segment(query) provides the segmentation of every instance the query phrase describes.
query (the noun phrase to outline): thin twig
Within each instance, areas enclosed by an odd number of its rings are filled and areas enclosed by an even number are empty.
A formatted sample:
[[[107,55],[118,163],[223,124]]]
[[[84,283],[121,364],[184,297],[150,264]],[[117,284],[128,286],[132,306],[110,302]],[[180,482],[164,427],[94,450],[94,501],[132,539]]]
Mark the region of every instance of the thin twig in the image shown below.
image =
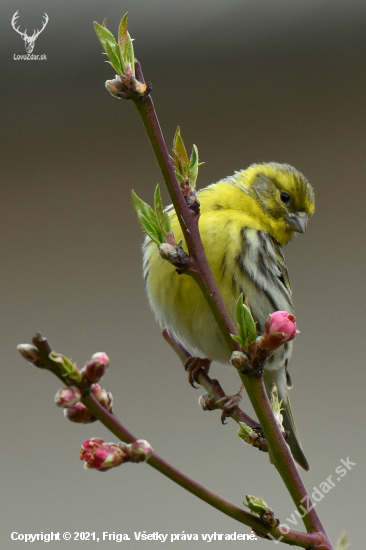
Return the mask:
[[[266,537],[270,531],[271,538],[292,545],[296,545],[303,548],[315,547],[320,544],[323,540],[321,533],[317,532],[309,533],[302,533],[291,529],[284,534],[280,529],[280,525],[271,529],[265,526],[257,516],[242,509],[231,503],[195,481],[170,464],[154,452],[152,457],[146,463],[179,485],[199,498],[230,517],[252,528],[255,532],[260,533]],[[127,443],[131,443],[137,439],[129,433],[114,415],[106,410],[95,398],[92,394],[82,400],[92,414],[117,437]]]
[[[201,385],[214,400],[216,408],[223,410],[225,409],[224,402],[226,395],[219,382],[215,379],[211,379],[207,373],[201,368],[195,375],[196,382]],[[226,416],[231,418],[238,423],[243,422],[252,428],[261,428],[260,423],[249,416],[237,405],[228,410]],[[191,356],[181,343],[176,340],[173,335],[169,334],[165,329],[162,334],[164,338],[174,350],[183,363],[184,364]],[[264,448],[266,445],[265,439],[263,440]]]
[[[250,376],[239,373],[242,380],[246,388],[250,399],[263,429],[266,437],[270,445],[270,455],[288,490],[298,510],[308,532],[318,531],[322,533],[324,538],[323,543],[325,548],[332,549],[332,546],[326,534],[325,530],[308,494],[297,468],[289,448],[282,436],[281,432],[275,419],[273,413],[263,382],[263,376]]]
[[[240,508],[201,485],[174,467],[154,452],[152,456],[147,463],[173,481],[199,498],[230,517],[250,527],[256,532],[267,538],[270,531],[271,538],[305,548],[317,545],[323,540],[320,533],[306,534],[291,530],[283,534],[279,526],[270,529],[258,516]],[[127,443],[132,443],[138,439],[124,427],[114,414],[109,411],[89,392],[81,398],[81,402],[85,405],[91,414],[119,439]],[[67,385],[78,385],[75,380],[66,378],[60,364],[50,357],[52,349],[47,340],[38,333],[32,341],[38,352],[38,360],[32,361],[37,366],[49,370]],[[85,392],[85,386],[81,387]]]

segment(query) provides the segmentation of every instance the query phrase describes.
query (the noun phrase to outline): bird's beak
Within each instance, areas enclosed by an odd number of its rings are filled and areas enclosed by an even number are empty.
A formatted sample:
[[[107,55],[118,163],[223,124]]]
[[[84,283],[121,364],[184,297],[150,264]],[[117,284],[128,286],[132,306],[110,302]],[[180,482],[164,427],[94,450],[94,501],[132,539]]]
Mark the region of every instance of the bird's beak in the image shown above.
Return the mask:
[[[296,213],[289,213],[286,218],[286,221],[288,225],[293,231],[301,233],[305,233],[306,231],[308,217],[307,219],[307,214],[303,212],[298,212]]]

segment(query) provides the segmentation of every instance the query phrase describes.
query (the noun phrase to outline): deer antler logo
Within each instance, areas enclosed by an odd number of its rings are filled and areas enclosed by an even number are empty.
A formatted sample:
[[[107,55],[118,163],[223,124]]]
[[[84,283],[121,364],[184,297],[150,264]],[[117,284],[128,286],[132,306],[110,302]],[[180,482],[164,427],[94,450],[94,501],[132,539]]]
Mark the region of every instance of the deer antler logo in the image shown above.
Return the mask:
[[[27,28],[23,33],[15,26],[16,20],[19,16],[19,10],[17,10],[13,16],[11,22],[13,28],[16,32],[20,34],[25,43],[25,48],[27,53],[32,53],[34,48],[35,42],[39,35],[44,29],[48,23],[49,19],[48,15],[45,13],[43,17],[45,18],[41,29],[34,30],[32,36],[27,36]]]

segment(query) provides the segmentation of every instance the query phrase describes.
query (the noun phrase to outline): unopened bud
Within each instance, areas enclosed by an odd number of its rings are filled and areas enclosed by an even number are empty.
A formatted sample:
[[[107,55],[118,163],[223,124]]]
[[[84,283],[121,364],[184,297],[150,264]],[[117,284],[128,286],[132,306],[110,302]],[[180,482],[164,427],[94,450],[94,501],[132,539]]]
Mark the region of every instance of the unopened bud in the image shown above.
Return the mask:
[[[144,100],[150,93],[152,89],[151,85],[149,83],[145,84],[140,82],[136,79],[132,73],[132,71],[127,71],[132,74],[120,75],[119,77],[117,74],[115,80],[108,80],[104,83],[107,89],[114,97],[118,98],[138,100]]]
[[[268,331],[269,334],[279,332],[281,332],[285,334],[288,340],[292,340],[298,333],[296,325],[296,317],[293,315],[285,311],[277,311],[270,315],[266,323],[266,332]]]
[[[32,363],[36,362],[40,360],[40,356],[38,351],[36,347],[30,344],[21,344],[16,347],[22,356],[24,358],[28,361],[32,362]]]
[[[159,247],[159,252],[161,257],[166,260],[171,261],[169,262],[174,261],[178,259],[178,252],[176,246],[174,246],[168,243],[161,243]]]
[[[249,360],[247,356],[243,353],[238,351],[233,351],[232,355],[230,360],[232,364],[238,371],[243,372],[249,372],[247,371],[252,369],[251,368]]]
[[[93,468],[101,471],[105,471],[120,464],[129,460],[129,458],[124,446],[111,443],[107,443],[103,440],[99,438],[94,438],[84,442],[81,448],[80,455],[80,459],[85,461],[85,468]]]
[[[96,419],[82,403],[79,402],[71,406],[64,409],[64,414],[66,418],[73,422],[78,423],[83,423],[85,424],[94,422]]]
[[[56,394],[54,399],[57,406],[65,407],[69,407],[77,403],[81,398],[81,392],[77,387],[71,386],[72,387],[61,388]]]
[[[299,332],[296,326],[296,317],[293,315],[285,311],[277,311],[269,316],[265,324],[265,331],[258,341],[258,346],[262,349],[274,350],[281,346],[285,342],[293,340]]]
[[[262,498],[258,498],[250,495],[246,495],[247,503],[248,504],[244,503],[251,511],[260,516],[262,522],[272,527],[278,526],[279,520],[274,517],[274,513],[272,509],[270,509]]]
[[[107,368],[110,362],[108,356],[103,352],[98,352],[93,355],[82,370],[82,372],[87,380],[90,382],[98,382],[103,375],[104,375]]]
[[[237,434],[244,442],[253,446],[254,447],[258,448],[263,451],[268,452],[268,443],[262,436],[259,432],[253,429],[244,423],[243,422],[239,422],[240,427]]]
[[[279,396],[277,387],[274,383],[271,390],[271,405],[277,424],[279,428],[282,432],[284,431],[283,422],[283,417],[281,413],[282,408],[281,410],[282,401],[279,400]]]
[[[146,461],[151,457],[153,453],[153,449],[149,443],[145,440],[140,439],[129,445],[128,454],[131,461],[136,463]]]
[[[211,395],[206,393],[206,394],[201,395],[198,400],[199,405],[202,409],[204,411],[211,411],[216,409],[216,403],[215,398]]]
[[[115,80],[108,80],[104,83],[107,89],[114,97],[119,98],[123,98],[127,99],[127,95],[126,92],[125,87],[122,82],[120,77],[117,74]]]
[[[176,243],[175,240],[174,232],[173,231],[169,231],[166,235],[165,237],[166,243],[171,244],[169,245],[175,246]]]
[[[113,401],[113,397],[111,393],[106,391],[107,390],[102,389],[100,385],[95,383],[96,384],[92,384],[91,389],[90,387],[91,392],[101,405],[105,408],[110,412],[112,409]]]
[[[266,511],[267,507],[267,505],[263,499],[263,498],[259,497],[259,498],[252,495],[246,495],[246,497],[247,503],[243,503],[247,506],[255,513],[259,515]]]
[[[239,422],[239,426],[240,426],[237,434],[243,441],[249,444],[252,444],[257,438],[258,440],[258,434],[251,428],[243,422]]]
[[[49,354],[48,358],[57,365],[57,367],[62,377],[68,378],[71,382],[71,380],[79,384],[82,380],[82,374],[73,362],[62,354],[52,351]]]

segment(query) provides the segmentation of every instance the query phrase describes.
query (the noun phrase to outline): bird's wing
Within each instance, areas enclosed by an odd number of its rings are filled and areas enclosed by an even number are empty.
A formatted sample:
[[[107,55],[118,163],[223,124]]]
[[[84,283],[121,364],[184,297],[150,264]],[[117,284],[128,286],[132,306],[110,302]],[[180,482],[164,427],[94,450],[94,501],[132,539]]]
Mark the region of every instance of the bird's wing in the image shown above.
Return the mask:
[[[276,265],[280,273],[277,276],[280,282],[282,283],[291,296],[291,287],[290,283],[289,276],[285,260],[282,250],[278,242],[273,239],[273,247],[275,252],[276,260]]]
[[[251,292],[252,295],[248,297],[255,319],[259,324],[260,331],[264,331],[264,324],[269,314],[279,310],[286,311],[293,313],[293,306],[289,278],[284,257],[280,246],[278,242],[266,232],[248,228],[242,228],[242,245],[240,253],[236,257],[238,267],[243,275],[249,279],[256,290]]]

